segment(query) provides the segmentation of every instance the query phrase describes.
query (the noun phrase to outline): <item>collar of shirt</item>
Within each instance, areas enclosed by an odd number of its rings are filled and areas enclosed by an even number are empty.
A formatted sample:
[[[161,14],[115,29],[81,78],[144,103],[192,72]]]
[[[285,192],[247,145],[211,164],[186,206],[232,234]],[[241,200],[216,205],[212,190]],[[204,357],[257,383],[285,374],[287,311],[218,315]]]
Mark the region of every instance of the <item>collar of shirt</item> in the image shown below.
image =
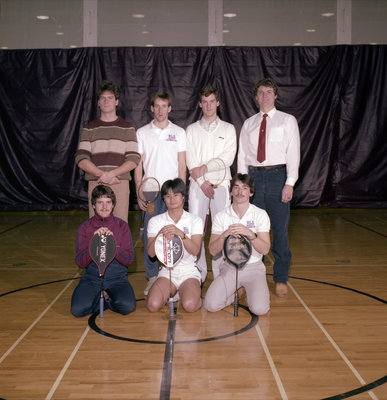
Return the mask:
[[[152,129],[162,131],[170,127],[171,125],[171,121],[168,120],[168,125],[164,128],[162,129],[155,125],[154,120],[153,121],[152,119],[151,124]]]
[[[273,108],[268,112],[265,114],[268,114],[269,118],[272,118],[274,115],[276,111],[276,108],[275,107]],[[264,113],[261,111],[259,112],[261,119],[263,119],[263,115],[266,113]]]
[[[215,120],[211,123],[208,123],[203,116],[199,121],[200,126],[205,130],[208,132],[211,132],[215,130],[220,120],[218,116],[217,116]]]

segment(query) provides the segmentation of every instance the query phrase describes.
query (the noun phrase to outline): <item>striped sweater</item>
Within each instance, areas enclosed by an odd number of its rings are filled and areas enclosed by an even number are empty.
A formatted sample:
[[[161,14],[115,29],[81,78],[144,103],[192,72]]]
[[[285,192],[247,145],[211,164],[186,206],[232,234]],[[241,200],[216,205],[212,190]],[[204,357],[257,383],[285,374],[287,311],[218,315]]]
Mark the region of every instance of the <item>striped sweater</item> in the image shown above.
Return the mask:
[[[113,170],[121,165],[126,161],[133,161],[138,165],[140,160],[135,129],[131,124],[119,116],[114,122],[105,122],[99,119],[99,118],[91,122],[84,127],[81,132],[79,145],[75,156],[75,160],[77,164],[84,159],[88,159],[102,170],[107,171]],[[98,178],[86,172],[85,177],[86,180],[95,180]],[[130,180],[130,172],[118,177],[122,180]]]

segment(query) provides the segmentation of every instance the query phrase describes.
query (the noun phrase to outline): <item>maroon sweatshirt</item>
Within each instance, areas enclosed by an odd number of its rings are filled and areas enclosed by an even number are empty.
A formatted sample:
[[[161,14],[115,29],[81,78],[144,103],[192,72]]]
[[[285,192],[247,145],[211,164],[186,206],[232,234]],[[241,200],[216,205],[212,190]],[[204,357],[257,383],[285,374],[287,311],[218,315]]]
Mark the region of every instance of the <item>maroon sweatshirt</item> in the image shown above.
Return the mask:
[[[116,242],[116,247],[117,247],[115,259],[124,266],[128,267],[134,260],[134,251],[131,233],[128,224],[124,221],[112,215],[104,219],[96,214],[94,216],[79,226],[76,241],[76,252],[75,263],[81,268],[87,268],[92,261],[92,259],[89,253],[89,245],[95,231],[101,227],[106,227],[113,232],[113,236]]]

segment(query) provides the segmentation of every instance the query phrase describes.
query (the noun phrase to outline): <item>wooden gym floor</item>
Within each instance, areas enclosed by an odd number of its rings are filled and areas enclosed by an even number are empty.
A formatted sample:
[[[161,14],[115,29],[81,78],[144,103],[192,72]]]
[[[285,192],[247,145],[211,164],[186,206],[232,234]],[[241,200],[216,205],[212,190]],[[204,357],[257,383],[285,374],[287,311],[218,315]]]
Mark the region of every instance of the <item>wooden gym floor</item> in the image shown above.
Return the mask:
[[[387,399],[387,210],[293,210],[291,215],[290,240],[293,256],[289,282],[289,295],[285,298],[271,297],[271,309],[268,315],[257,318],[241,307],[238,317],[234,317],[232,307],[212,314],[202,310],[189,315],[178,308],[178,318],[168,319],[168,307],[154,315],[146,311],[143,290],[146,285],[142,255],[144,246],[138,239],[141,222],[141,212],[130,212],[130,224],[136,251],[136,260],[129,270],[129,279],[135,290],[138,310],[126,317],[106,311],[102,321],[98,315],[77,319],[70,314],[69,307],[72,292],[81,276],[74,262],[75,235],[78,225],[87,218],[86,212],[14,213],[0,213],[0,242],[1,248],[0,277],[0,398],[29,400],[38,399],[184,399],[253,400],[290,399],[294,400],[333,399]],[[268,287],[273,291],[271,254],[266,258]],[[210,273],[203,288],[203,296],[211,280]]]

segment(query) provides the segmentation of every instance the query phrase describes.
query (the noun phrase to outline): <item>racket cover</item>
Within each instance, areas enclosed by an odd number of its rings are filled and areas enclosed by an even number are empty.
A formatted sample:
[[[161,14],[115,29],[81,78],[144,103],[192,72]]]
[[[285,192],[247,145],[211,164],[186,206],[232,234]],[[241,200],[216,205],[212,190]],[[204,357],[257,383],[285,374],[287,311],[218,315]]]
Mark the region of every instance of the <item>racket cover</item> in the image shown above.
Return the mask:
[[[100,234],[102,235],[95,234],[90,242],[89,249],[90,255],[93,260],[97,266],[101,277],[104,273],[109,264],[112,262],[115,257],[116,253],[116,244],[113,235]]]
[[[155,249],[156,255],[160,262],[168,268],[172,268],[180,261],[183,256],[184,250],[182,239],[178,236],[176,234],[172,240],[166,238],[166,236],[162,234],[159,234],[156,239],[155,244]]]
[[[237,268],[240,269],[247,263],[251,256],[252,252],[252,248],[250,240],[244,235],[239,236],[235,236],[229,235],[224,242],[223,249],[224,255],[228,261]]]

